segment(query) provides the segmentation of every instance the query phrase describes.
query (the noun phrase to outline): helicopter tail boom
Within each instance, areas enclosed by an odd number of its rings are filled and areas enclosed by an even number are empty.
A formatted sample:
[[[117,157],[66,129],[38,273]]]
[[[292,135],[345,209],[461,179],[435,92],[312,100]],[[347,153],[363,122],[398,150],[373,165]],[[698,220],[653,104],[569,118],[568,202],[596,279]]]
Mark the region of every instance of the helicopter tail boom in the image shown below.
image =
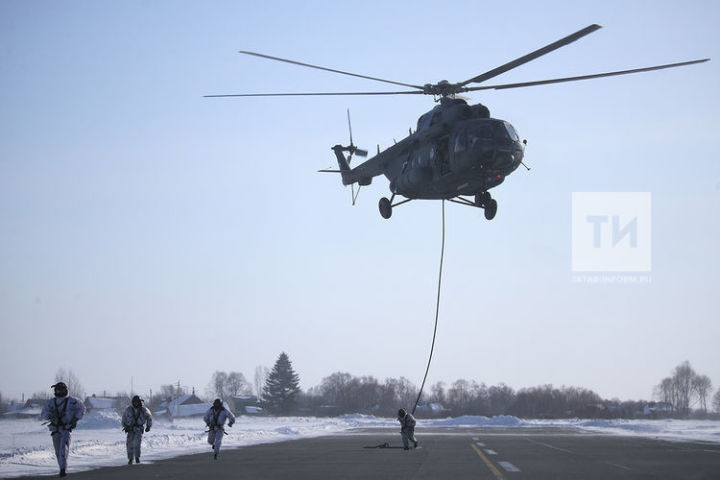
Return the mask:
[[[345,151],[349,151],[349,147],[344,147],[340,145],[335,145],[332,149],[336,156],[338,162],[339,170],[335,172],[341,173],[342,179],[344,185],[355,183],[358,180],[352,179],[351,169],[347,160],[344,154]]]

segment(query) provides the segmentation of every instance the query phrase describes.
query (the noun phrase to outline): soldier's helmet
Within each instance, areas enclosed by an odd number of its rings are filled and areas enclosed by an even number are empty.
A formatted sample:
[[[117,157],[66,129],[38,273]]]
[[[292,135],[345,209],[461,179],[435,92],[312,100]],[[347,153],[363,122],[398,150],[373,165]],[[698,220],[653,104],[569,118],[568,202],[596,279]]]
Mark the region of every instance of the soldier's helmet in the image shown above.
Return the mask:
[[[134,407],[139,407],[142,405],[143,401],[138,395],[136,395],[132,398],[131,402]]]
[[[68,395],[68,390],[67,385],[63,382],[59,382],[55,384],[50,387],[54,389],[55,396],[58,397],[64,397]]]
[[[403,418],[405,417],[407,412],[406,411],[404,408],[400,408],[398,412],[398,416],[399,418]]]
[[[222,408],[222,401],[218,398],[219,399],[215,399],[213,403],[213,408],[215,408],[216,410],[220,410],[218,409]]]

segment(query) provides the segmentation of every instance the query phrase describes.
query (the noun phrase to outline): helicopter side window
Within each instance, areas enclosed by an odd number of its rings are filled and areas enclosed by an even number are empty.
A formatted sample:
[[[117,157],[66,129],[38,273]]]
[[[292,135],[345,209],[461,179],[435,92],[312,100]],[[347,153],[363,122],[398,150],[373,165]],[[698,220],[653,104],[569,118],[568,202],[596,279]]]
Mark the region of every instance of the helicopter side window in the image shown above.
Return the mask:
[[[485,124],[478,127],[477,132],[477,134],[478,138],[485,139],[492,139],[493,137],[493,133],[492,129],[489,125]]]
[[[467,142],[467,135],[465,130],[461,130],[457,135],[455,141],[454,152],[461,152],[466,150]]]

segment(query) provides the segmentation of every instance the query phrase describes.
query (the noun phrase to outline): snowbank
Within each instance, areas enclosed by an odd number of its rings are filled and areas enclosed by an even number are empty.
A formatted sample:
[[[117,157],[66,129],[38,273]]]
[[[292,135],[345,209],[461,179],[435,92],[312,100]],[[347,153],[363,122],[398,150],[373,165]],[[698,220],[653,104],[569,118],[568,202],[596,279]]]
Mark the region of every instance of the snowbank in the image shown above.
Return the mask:
[[[122,428],[120,415],[114,411],[94,411],[85,415],[83,418],[78,424],[77,428],[81,430],[90,429],[120,429]]]

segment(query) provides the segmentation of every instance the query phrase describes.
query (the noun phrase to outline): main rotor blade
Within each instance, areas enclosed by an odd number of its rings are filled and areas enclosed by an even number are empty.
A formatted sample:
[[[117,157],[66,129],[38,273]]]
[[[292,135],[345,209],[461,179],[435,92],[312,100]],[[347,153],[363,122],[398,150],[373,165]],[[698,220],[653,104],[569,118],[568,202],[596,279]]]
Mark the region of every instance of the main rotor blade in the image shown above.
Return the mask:
[[[300,62],[271,56],[254,52],[246,51],[239,51],[239,53],[245,54],[288,63],[332,72],[367,79],[387,83],[420,89],[424,87],[400,82],[398,82],[379,78],[357,74],[315,65]]]
[[[525,82],[516,83],[474,87],[467,87],[462,89],[463,92],[493,89],[502,89],[517,88],[541,85],[566,82],[600,78],[614,76],[637,73],[664,69],[677,67],[701,63],[709,61],[710,58],[702,59],[663,65],[626,70],[595,74],[571,77]]]
[[[559,48],[575,41],[601,28],[601,25],[593,24],[557,41],[533,52],[482,74],[458,84],[457,85],[461,87],[471,83],[480,83],[492,78],[555,50]]]
[[[423,91],[399,91],[395,92],[312,92],[290,93],[265,93],[243,94],[228,94],[206,95],[203,97],[256,97],[279,96],[333,96],[356,95],[385,95],[408,94],[423,94]]]
[[[350,143],[351,147],[353,145],[352,130],[350,116],[349,107],[347,110],[347,115],[349,131],[350,139]]]

